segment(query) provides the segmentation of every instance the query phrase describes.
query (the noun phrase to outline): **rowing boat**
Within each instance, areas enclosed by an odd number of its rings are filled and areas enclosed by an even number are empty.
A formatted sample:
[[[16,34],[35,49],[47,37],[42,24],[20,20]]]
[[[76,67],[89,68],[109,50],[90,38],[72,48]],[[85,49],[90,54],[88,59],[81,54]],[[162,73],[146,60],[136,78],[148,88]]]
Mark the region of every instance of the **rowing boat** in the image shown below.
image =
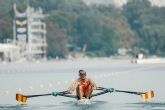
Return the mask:
[[[142,101],[146,101],[153,98],[154,96],[154,92],[155,91],[151,90],[147,92],[138,92],[130,91],[120,90],[112,88],[97,87],[96,91],[97,90],[101,90],[102,91],[91,95],[91,97],[90,98],[101,95],[108,93],[117,92],[127,93],[142,96],[140,97],[144,100]],[[43,96],[47,96],[51,95],[56,96],[61,96],[66,97],[73,98],[77,99],[77,95],[71,95],[66,92],[67,91],[64,91],[60,92],[54,92],[45,94],[29,95],[25,95],[18,93],[16,95],[16,100],[19,102],[26,103],[28,97],[29,98]],[[85,99],[87,98],[83,99],[77,100],[77,104],[86,105],[90,105],[91,103],[90,99]]]
[[[91,103],[90,99],[85,99],[87,98],[83,99],[77,100],[77,104],[80,105],[91,105]]]

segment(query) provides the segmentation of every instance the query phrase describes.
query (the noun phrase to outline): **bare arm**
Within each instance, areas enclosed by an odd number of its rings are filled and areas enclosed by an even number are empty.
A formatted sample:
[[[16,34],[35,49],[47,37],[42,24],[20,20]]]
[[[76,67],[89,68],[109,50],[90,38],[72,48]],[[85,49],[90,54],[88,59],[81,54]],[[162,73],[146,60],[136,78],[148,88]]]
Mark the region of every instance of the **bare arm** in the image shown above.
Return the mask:
[[[75,91],[76,88],[78,84],[78,81],[76,79],[69,87],[67,90],[67,91],[70,95],[73,91]]]
[[[92,86],[93,90],[95,90],[97,86],[96,85],[96,84],[93,80],[89,78],[90,84]]]

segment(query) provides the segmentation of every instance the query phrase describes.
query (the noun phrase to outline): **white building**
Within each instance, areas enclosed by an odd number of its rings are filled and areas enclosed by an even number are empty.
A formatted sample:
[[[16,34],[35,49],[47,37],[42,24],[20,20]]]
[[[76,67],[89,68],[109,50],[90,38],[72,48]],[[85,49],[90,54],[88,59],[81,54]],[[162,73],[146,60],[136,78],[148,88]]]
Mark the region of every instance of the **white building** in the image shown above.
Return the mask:
[[[3,61],[9,61],[7,62],[15,61],[21,58],[20,57],[19,47],[15,45],[11,44],[0,44],[0,62]]]
[[[16,10],[16,6],[14,3],[14,6],[15,18],[13,22],[14,24],[13,29],[14,27],[14,37],[13,39],[16,45],[20,47],[20,51],[21,57],[23,57],[29,60],[34,60],[39,59],[46,58],[47,47],[46,36],[46,25],[43,21],[43,20],[45,17],[45,16],[40,8],[37,10],[35,10],[29,6],[27,8],[25,12],[23,13],[18,12],[17,8]]]

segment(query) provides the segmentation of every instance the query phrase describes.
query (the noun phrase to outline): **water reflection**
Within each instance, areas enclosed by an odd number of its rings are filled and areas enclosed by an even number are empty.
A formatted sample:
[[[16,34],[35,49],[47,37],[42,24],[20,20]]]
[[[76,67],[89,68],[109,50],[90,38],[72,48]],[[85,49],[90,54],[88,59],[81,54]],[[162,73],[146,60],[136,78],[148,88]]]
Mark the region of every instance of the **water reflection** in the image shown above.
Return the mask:
[[[157,102],[134,103],[117,104],[113,104],[105,101],[92,101],[92,104],[90,105],[79,105],[78,106],[77,101],[69,101],[65,102],[61,102],[61,104],[59,105],[54,105],[56,104],[52,105],[0,105],[0,110],[165,110],[165,102]]]

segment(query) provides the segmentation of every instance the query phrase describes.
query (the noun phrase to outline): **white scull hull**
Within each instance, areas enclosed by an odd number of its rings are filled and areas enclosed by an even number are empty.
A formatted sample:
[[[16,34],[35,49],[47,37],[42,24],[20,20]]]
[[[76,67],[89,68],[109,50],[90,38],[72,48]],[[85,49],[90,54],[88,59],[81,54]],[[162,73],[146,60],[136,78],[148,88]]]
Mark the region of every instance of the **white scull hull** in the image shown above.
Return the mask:
[[[90,105],[91,103],[90,99],[79,99],[81,100],[77,100],[77,104],[82,105]]]

